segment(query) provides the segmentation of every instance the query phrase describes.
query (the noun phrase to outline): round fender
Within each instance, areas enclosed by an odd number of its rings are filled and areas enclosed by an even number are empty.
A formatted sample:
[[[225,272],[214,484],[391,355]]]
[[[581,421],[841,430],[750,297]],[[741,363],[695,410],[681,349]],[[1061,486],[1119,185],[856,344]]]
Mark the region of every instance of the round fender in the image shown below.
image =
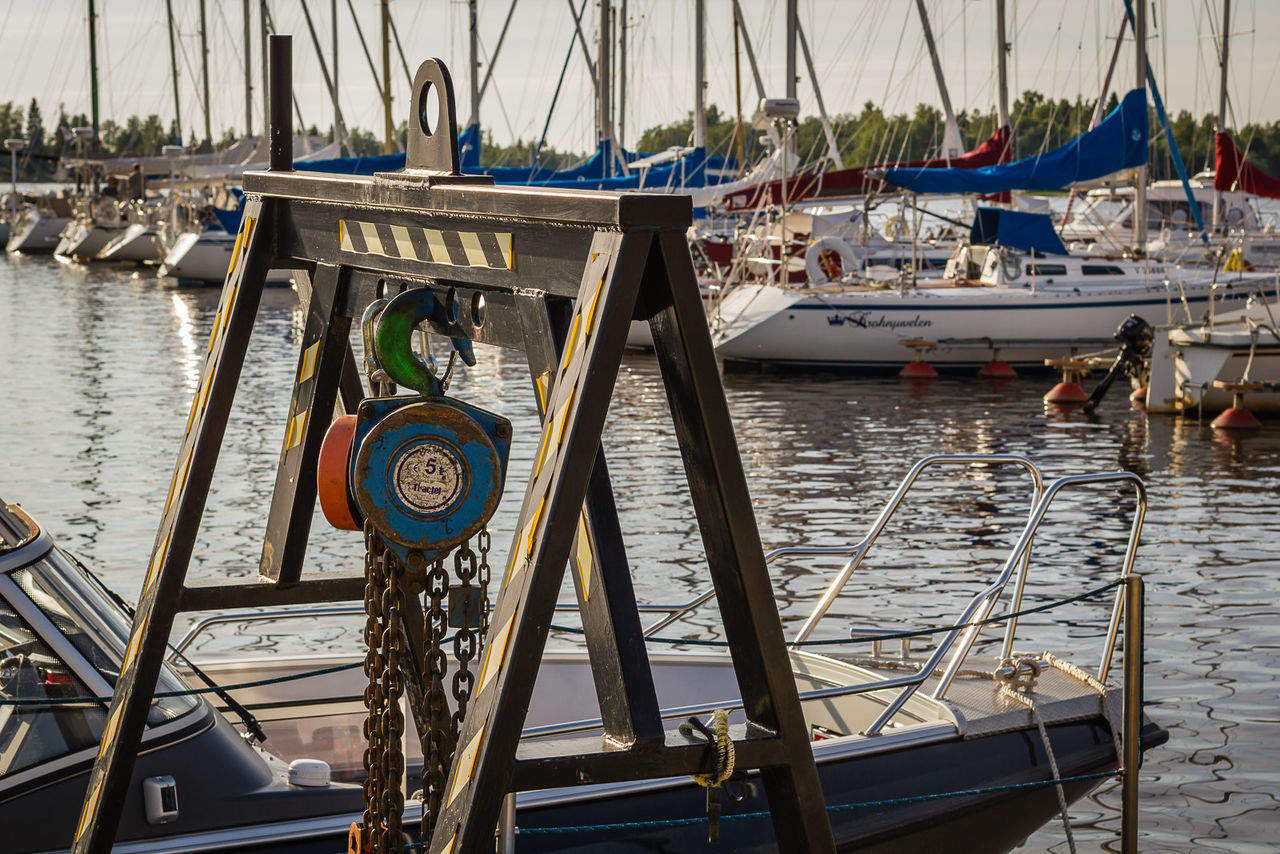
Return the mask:
[[[827,236],[812,242],[805,251],[805,266],[810,282],[819,284],[837,280],[857,268],[860,262],[856,254],[846,241],[834,236]]]
[[[331,424],[323,439],[317,464],[317,491],[321,508],[327,521],[340,530],[362,530],[363,526],[359,512],[351,495],[348,479],[349,459],[356,428],[356,415],[342,415]]]

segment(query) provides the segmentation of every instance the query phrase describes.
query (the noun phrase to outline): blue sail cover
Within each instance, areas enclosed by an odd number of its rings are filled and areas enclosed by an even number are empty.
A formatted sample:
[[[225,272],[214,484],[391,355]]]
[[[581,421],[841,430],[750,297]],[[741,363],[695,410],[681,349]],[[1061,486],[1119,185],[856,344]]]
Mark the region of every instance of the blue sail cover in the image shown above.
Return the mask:
[[[1021,212],[993,207],[978,207],[971,229],[970,243],[977,245],[997,245],[1024,251],[1036,251],[1046,254],[1065,255],[1069,254],[1055,229],[1050,214]]]
[[[990,195],[1013,190],[1047,191],[1061,189],[1073,183],[1092,180],[1129,168],[1146,164],[1148,156],[1148,119],[1145,89],[1136,89],[1127,93],[1119,105],[1095,127],[1068,143],[1045,153],[1006,164],[974,169],[936,168],[932,169],[890,168],[885,170],[885,181],[903,189],[920,194],[977,194]]]
[[[736,179],[737,160],[723,157],[708,157],[704,148],[696,148],[671,162],[652,167],[647,170],[607,176],[607,167],[611,159],[629,163],[648,155],[619,148],[616,155],[612,154],[609,142],[602,141],[595,152],[579,165],[561,170],[521,167],[483,167],[467,161],[471,151],[478,162],[477,132],[473,137],[470,128],[459,137],[462,171],[468,174],[490,175],[498,184],[602,190],[654,189],[672,191],[709,186]],[[405,167],[405,154],[399,153],[370,157],[340,158],[296,162],[294,167],[301,171],[359,175],[397,171]]]

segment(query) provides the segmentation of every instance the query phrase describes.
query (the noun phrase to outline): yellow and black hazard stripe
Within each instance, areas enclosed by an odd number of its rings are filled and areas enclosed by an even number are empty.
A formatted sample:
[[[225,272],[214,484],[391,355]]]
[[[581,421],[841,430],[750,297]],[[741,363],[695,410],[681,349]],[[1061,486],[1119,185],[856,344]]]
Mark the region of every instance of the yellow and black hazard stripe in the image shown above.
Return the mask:
[[[516,266],[512,233],[444,230],[339,219],[340,247],[342,251],[460,267],[477,267],[512,271]]]

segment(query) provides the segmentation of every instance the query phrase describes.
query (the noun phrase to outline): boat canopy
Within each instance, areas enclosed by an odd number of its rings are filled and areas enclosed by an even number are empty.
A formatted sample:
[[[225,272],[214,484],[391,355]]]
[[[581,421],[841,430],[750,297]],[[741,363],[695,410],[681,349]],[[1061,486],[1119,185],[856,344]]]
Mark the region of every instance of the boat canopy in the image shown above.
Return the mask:
[[[1029,252],[1033,251],[1045,254],[1064,255],[1070,254],[1055,230],[1051,215],[1043,213],[1032,213],[1009,210],[993,207],[978,207],[971,229],[970,243],[976,245],[996,245]]]
[[[973,194],[990,195],[1013,190],[1049,191],[1055,190],[1145,164],[1148,157],[1148,118],[1145,89],[1136,89],[1127,93],[1119,105],[1096,126],[1067,144],[1035,156],[1005,164],[971,169],[941,168],[890,168],[883,171],[887,182],[909,191],[924,194]]]
[[[845,169],[799,175],[783,180],[775,180],[743,188],[727,195],[724,202],[727,210],[734,211],[755,208],[763,199],[766,204],[781,204],[784,199],[790,204],[816,198],[859,196],[880,188],[881,180],[868,175],[868,171],[892,166],[910,168],[950,167],[956,169],[970,169],[999,164],[1008,161],[1011,135],[1008,126],[1002,126],[978,147],[958,157],[947,159],[941,158],[901,163],[879,163]]]
[[[1214,189],[1222,191],[1238,191],[1270,198],[1280,198],[1280,178],[1269,175],[1247,160],[1244,153],[1237,147],[1228,133],[1217,133],[1215,137],[1216,156],[1215,160]]]

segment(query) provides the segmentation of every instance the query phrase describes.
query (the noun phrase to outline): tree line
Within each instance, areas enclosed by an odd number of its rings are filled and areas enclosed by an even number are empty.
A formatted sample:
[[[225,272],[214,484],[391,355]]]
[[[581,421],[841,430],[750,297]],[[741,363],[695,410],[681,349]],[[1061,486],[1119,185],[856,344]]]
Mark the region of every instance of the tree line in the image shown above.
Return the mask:
[[[909,113],[890,114],[868,101],[859,113],[836,114],[830,121],[845,166],[924,159],[938,153],[945,123],[940,109],[923,103]],[[55,178],[58,158],[78,152],[71,128],[90,125],[85,114],[70,114],[59,104],[56,121],[48,122],[34,98],[26,108],[12,102],[0,103],[0,138],[23,138],[28,146],[19,155],[19,179],[32,182]],[[1035,91],[1026,91],[1011,105],[1015,160],[1061,145],[1087,129],[1095,105],[1091,99],[1050,99]],[[163,146],[181,138],[176,124],[153,114],[101,122],[95,154],[115,157],[158,155]],[[1171,130],[1190,174],[1213,166],[1215,118],[1207,113],[1198,119],[1184,109],[1171,118]],[[500,146],[485,132],[480,157],[484,165],[528,166],[537,154],[539,166],[551,169],[564,168],[582,159],[587,154],[561,151],[524,140]],[[1247,125],[1233,134],[1250,160],[1269,174],[1280,175],[1280,121]],[[691,112],[678,121],[646,129],[634,144],[635,150],[652,152],[692,143],[694,118]],[[736,158],[739,149],[734,116],[713,105],[708,108],[708,151]],[[998,126],[996,110],[962,111],[956,116],[966,149],[974,148],[990,136]],[[795,131],[797,152],[806,163],[817,164],[828,148],[819,118],[810,116],[799,121]],[[1156,179],[1177,177],[1169,147],[1152,110],[1151,115],[1151,175]],[[382,154],[381,137],[355,127],[350,132],[355,157]],[[742,147],[748,165],[761,155],[760,132],[751,129],[749,116],[744,123]],[[234,129],[227,129],[217,141],[205,140],[200,148],[226,147],[238,138]],[[1119,101],[1113,93],[1104,109],[1113,109]],[[397,134],[403,139],[406,126],[402,122]],[[307,131],[323,135],[314,125]]]

